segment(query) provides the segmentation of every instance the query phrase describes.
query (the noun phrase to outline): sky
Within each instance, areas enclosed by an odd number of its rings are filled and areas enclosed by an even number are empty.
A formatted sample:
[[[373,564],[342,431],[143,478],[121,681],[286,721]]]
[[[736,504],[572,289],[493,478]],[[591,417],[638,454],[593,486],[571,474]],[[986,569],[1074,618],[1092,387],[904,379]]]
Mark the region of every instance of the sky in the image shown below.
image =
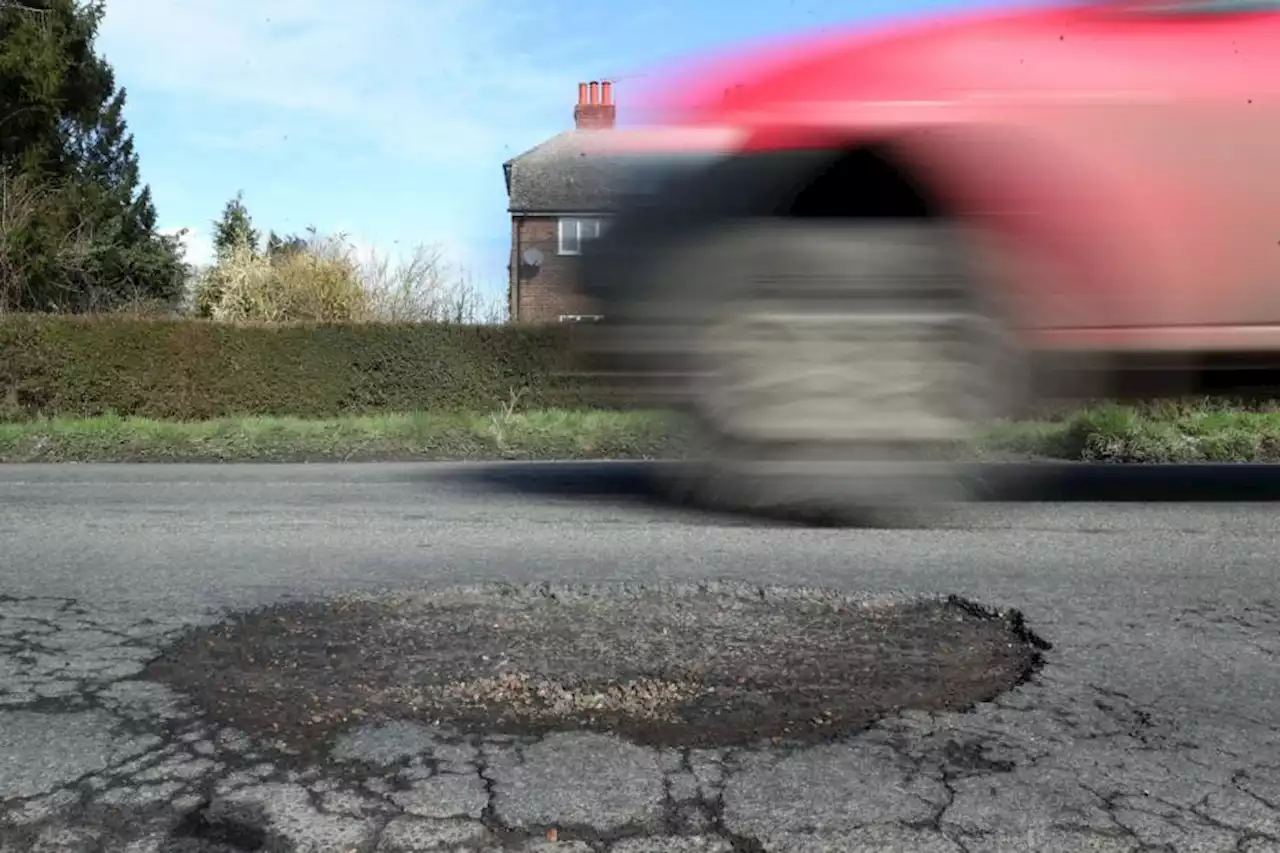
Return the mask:
[[[620,123],[627,123],[627,93],[676,61],[766,38],[875,18],[967,5],[964,0],[493,0],[108,0],[97,46],[128,93],[126,114],[139,153],[143,179],[152,189],[163,230],[187,229],[188,262],[209,261],[211,223],[239,191],[260,231],[342,233],[359,249],[404,258],[417,245],[436,246],[453,266],[493,295],[505,293],[509,224],[501,163],[571,126],[578,81],[614,78]]]

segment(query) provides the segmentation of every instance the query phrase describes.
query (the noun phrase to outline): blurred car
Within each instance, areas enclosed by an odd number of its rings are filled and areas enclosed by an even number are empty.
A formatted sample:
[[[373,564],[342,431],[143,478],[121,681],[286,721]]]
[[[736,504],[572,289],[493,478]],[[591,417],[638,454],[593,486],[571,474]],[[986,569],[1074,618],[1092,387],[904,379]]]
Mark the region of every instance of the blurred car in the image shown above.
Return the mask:
[[[581,340],[590,363],[688,414],[697,449],[672,481],[697,498],[740,509],[808,506],[848,516],[921,506],[967,494],[950,450],[983,423],[1024,412],[1044,399],[1110,398],[1216,390],[1241,381],[1270,382],[1280,361],[1280,2],[1163,1],[1042,5],[960,12],[807,36],[718,59],[662,88],[655,120],[646,127],[613,131],[600,143],[629,164],[631,193],[606,232],[585,252],[581,288],[605,319]]]

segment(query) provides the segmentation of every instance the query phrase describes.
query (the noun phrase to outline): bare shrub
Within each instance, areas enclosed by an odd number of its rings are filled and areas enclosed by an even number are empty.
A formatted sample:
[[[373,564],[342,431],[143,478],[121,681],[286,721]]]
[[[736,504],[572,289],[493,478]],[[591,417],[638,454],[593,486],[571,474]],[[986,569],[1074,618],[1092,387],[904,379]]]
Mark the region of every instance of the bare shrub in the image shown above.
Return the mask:
[[[7,169],[0,169],[0,315],[19,304],[25,278],[17,243],[19,234],[27,228],[43,200],[43,190],[25,176],[12,173]]]
[[[376,319],[385,322],[426,322],[468,324],[498,324],[506,319],[505,300],[484,293],[474,283],[468,270],[449,264],[439,247],[427,243],[415,247],[406,260],[395,263],[387,256],[372,251],[360,266],[365,285],[371,296],[371,308]]]
[[[350,253],[342,241],[317,236],[310,241],[305,251],[283,253],[272,264],[277,274],[277,284],[283,320],[311,320],[365,322],[372,318],[372,302]]]

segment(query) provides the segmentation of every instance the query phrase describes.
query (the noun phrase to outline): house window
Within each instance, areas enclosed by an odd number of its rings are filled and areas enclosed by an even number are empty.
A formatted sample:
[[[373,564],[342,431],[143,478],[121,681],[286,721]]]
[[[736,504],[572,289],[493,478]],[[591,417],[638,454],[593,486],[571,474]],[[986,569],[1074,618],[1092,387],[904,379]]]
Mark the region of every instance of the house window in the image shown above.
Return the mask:
[[[558,254],[563,255],[577,255],[581,254],[583,246],[587,241],[599,237],[603,229],[602,221],[598,218],[572,217],[561,217],[558,222]]]

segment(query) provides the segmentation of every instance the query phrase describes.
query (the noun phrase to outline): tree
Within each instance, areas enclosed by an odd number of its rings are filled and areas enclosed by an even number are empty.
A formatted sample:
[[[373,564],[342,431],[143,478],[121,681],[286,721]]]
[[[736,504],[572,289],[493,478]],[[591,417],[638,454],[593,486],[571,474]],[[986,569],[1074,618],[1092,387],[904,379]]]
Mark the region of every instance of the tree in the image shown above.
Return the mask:
[[[307,251],[309,244],[308,239],[297,235],[280,236],[273,229],[268,236],[266,250],[269,257],[273,260],[279,260]]]
[[[217,255],[220,259],[236,248],[247,248],[257,252],[260,236],[253,226],[251,218],[243,202],[243,193],[239,192],[225,205],[220,219],[214,222],[214,233],[213,242]]]
[[[0,283],[0,310],[92,310],[139,298],[177,301],[188,272],[183,260],[179,236],[163,236],[156,231],[156,212],[149,188],[140,184],[138,157],[124,117],[127,92],[116,86],[111,66],[94,52],[94,42],[104,9],[102,0],[0,0],[0,183],[23,187],[26,203],[21,216],[7,214],[0,223],[0,267],[6,272]]]

